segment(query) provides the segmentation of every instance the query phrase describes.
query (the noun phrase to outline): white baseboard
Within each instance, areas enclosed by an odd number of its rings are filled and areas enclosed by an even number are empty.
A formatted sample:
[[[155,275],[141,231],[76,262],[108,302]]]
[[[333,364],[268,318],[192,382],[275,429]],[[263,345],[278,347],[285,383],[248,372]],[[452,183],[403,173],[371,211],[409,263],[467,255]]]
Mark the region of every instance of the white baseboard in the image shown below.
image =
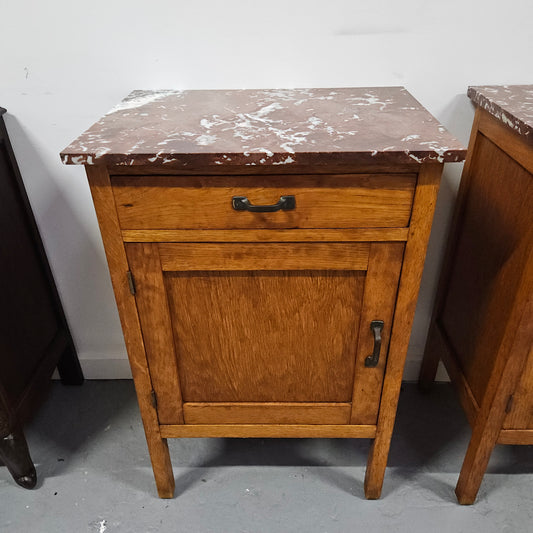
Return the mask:
[[[79,354],[79,359],[85,378],[89,380],[122,379],[132,379],[132,376],[128,359],[126,354],[118,354],[106,357],[102,355],[92,354]],[[421,355],[408,355],[405,366],[403,378],[404,381],[417,381],[420,367]],[[449,378],[441,362],[437,374],[436,381],[449,381]],[[58,379],[57,370],[53,377]]]
[[[101,380],[132,379],[132,375],[128,359],[126,354],[118,354],[106,357],[102,355],[88,354],[78,354],[80,363],[85,379],[92,380]],[[60,379],[57,370],[53,374],[53,379]]]
[[[121,358],[116,357],[112,358],[89,358],[85,359],[80,356],[80,362],[85,378],[90,380],[93,379],[132,379],[132,375],[128,359],[126,356]]]

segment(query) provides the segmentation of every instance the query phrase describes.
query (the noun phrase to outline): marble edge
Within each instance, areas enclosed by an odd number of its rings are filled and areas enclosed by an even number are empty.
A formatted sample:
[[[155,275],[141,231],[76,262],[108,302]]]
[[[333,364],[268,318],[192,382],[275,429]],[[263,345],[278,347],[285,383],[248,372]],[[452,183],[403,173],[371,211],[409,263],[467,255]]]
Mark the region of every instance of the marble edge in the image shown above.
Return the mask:
[[[467,96],[471,99],[473,103],[493,116],[501,122],[522,136],[533,142],[533,127],[503,108],[503,107],[481,93],[482,86],[468,86]]]
[[[0,107],[0,116],[1,116],[7,112],[7,109],[6,109],[2,107]]]
[[[297,153],[274,153],[266,159],[262,153],[252,154],[245,156],[241,154],[160,154],[156,156],[152,154],[135,154],[134,156],[125,154],[109,154],[98,156],[88,153],[69,153],[65,151],[60,154],[63,165],[94,165],[117,166],[158,165],[180,167],[211,166],[260,166],[264,167],[291,164],[301,165],[342,164],[409,164],[461,162],[466,159],[466,148],[447,150],[441,153],[432,150],[424,151],[393,151],[373,152]]]

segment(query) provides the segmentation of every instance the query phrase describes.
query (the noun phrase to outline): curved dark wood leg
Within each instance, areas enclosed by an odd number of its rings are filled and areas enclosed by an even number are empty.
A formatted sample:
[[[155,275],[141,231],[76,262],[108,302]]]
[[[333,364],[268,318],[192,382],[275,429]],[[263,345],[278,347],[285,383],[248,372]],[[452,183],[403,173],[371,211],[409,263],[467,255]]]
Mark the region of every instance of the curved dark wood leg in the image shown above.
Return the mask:
[[[36,471],[30,456],[26,440],[23,432],[21,428],[16,428],[11,433],[0,438],[0,460],[5,464],[16,483],[27,489],[31,489],[35,487],[37,480]]]

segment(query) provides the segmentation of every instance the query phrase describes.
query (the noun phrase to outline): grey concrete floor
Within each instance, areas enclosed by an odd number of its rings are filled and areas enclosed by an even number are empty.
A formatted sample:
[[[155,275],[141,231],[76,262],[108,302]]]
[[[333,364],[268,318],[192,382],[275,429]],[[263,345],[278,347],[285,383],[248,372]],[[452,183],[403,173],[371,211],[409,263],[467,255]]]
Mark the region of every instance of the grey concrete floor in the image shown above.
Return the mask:
[[[30,491],[17,487],[4,467],[0,467],[0,532],[85,532],[102,533],[125,532],[365,532],[533,532],[533,447],[499,446],[495,449],[476,504],[467,508],[457,504],[453,492],[470,434],[467,424],[450,385],[438,383],[430,394],[420,394],[414,384],[404,385],[381,500],[367,502],[363,496],[364,471],[369,445],[368,440],[320,439],[179,439],[169,440],[176,481],[176,497],[170,501],[157,498],[133,386],[131,381],[88,381],[81,387],[65,387],[55,382],[48,400],[26,431],[39,479],[36,490]]]

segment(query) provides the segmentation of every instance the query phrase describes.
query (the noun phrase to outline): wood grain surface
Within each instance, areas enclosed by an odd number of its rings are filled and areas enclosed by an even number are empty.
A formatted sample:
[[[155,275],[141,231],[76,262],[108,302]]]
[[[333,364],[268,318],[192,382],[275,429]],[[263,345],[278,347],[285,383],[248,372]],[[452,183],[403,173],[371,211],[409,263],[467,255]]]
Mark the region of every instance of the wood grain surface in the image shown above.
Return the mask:
[[[157,397],[157,407],[159,424],[172,424],[183,423],[182,403],[181,394],[172,334],[171,319],[165,291],[165,285],[158,252],[158,245],[152,243],[126,244],[126,251],[130,267],[134,277],[137,307],[142,330],[146,354],[153,387]]]
[[[173,324],[184,402],[351,402],[355,353],[365,272],[307,271],[249,272],[172,272],[165,275]]]
[[[177,179],[173,176],[131,177],[115,177],[112,184],[122,229],[186,229],[309,228],[404,227],[408,225],[416,179],[416,175],[380,175],[308,176],[271,176],[267,178],[245,176],[239,177],[193,177]],[[246,196],[253,205],[269,205],[277,203],[281,195],[295,195],[296,209],[266,213],[254,213],[246,211],[235,211],[232,206],[232,196]]]
[[[471,437],[455,490],[459,503],[464,504],[472,504],[475,500],[493,449],[500,436],[510,396],[514,390],[531,348],[533,333],[533,323],[530,318],[533,314],[533,268],[529,268],[529,276],[521,279],[516,305],[512,308],[501,343],[497,348],[496,364],[489,379],[485,396],[476,418]],[[533,250],[520,250],[533,259]],[[521,432],[515,435],[520,438],[525,434]],[[528,265],[533,266],[533,260]]]
[[[533,430],[533,342],[527,358],[526,364],[523,370],[519,381],[514,391],[511,406],[504,422],[503,429],[524,429]]]
[[[368,425],[353,425],[343,424],[339,425],[323,424],[223,424],[217,425],[209,424],[161,425],[161,434],[166,438],[211,438],[215,437],[230,438],[364,438],[373,439],[376,434],[376,426]]]
[[[185,423],[190,424],[324,424],[329,425],[348,424],[350,420],[351,403],[290,403],[286,402],[270,403],[255,403],[185,403],[183,407]]]
[[[497,444],[512,445],[533,445],[533,429],[502,429],[500,433],[496,442]]]
[[[508,320],[513,306],[520,277],[519,272],[523,265],[510,260],[527,236],[533,221],[531,210],[533,203],[533,180],[530,174],[484,136],[480,136],[477,142],[478,147],[471,171],[474,175],[465,207],[460,234],[441,316],[440,322],[459,359],[459,363],[478,404],[482,403]],[[498,177],[506,175],[504,188]],[[510,275],[510,269],[515,269],[516,275]]]
[[[478,111],[480,116],[478,127],[480,133],[487,138],[495,143],[513,159],[530,173],[533,174],[533,140],[520,135],[492,117],[489,113],[479,108]]]
[[[368,263],[369,243],[318,243],[174,243],[170,244],[162,243],[158,245],[162,269],[169,272],[176,271],[210,271],[225,270],[229,271],[302,270],[312,269],[329,270],[366,270]]]
[[[318,230],[314,229],[257,229],[233,230],[123,230],[122,235],[125,242],[376,242],[407,241],[408,228],[367,228],[345,229],[322,229]]]
[[[404,243],[371,243],[368,269],[365,284],[360,324],[360,331],[357,348],[351,418],[351,424],[376,424],[378,415],[382,390],[383,377],[386,366],[392,322],[402,264],[404,248]],[[381,353],[378,365],[374,368],[365,367],[365,358],[373,353],[374,339],[370,326],[372,320],[384,320],[382,335]]]

